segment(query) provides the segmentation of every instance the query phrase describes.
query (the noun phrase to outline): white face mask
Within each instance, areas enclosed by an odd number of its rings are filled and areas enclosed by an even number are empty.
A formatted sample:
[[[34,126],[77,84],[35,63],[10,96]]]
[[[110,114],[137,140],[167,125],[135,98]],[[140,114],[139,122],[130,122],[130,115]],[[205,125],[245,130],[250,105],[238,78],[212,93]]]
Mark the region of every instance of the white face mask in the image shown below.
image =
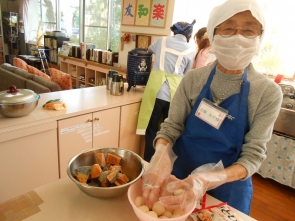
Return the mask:
[[[219,35],[215,35],[213,40],[212,47],[210,52],[216,55],[218,62],[225,68],[229,70],[238,70],[243,69],[248,66],[254,56],[254,55],[258,54],[259,49],[260,45],[260,38],[259,36],[255,38],[251,39],[245,37],[239,34],[226,38]]]

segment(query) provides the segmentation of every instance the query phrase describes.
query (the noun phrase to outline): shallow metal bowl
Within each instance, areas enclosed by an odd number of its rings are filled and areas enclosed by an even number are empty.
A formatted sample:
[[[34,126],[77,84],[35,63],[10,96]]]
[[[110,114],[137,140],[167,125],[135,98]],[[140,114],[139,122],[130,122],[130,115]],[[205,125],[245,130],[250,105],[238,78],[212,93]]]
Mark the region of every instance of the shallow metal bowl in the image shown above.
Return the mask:
[[[25,116],[29,114],[37,107],[40,97],[40,95],[36,95],[35,99],[28,101],[21,103],[23,102],[12,104],[14,103],[9,104],[5,103],[0,103],[0,114],[6,117],[20,117]]]
[[[82,152],[73,157],[69,162],[67,166],[67,173],[69,177],[79,188],[81,190],[88,195],[97,198],[110,198],[117,197],[127,192],[130,185],[138,180],[142,175],[144,171],[144,161],[140,156],[133,152],[125,149],[117,148],[99,148],[95,149],[90,149]],[[124,185],[112,187],[96,187],[85,185],[76,180],[73,175],[75,174],[74,170],[81,166],[91,166],[97,162],[96,153],[103,153],[106,155],[109,151],[118,155],[122,158],[120,164],[124,173],[129,177],[130,181]]]

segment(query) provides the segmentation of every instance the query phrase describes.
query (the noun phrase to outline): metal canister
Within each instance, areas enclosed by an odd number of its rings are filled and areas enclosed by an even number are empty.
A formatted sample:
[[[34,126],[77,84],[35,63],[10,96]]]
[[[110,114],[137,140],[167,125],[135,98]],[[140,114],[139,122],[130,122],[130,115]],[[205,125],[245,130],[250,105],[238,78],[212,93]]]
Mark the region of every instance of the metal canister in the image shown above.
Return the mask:
[[[118,74],[118,72],[114,70],[109,70],[106,80],[107,82],[106,81],[106,86],[107,90],[110,90],[111,86],[112,79],[114,74]]]
[[[124,94],[124,86],[123,75],[121,74],[114,74],[112,80],[110,90],[110,94],[113,95],[117,95],[115,96],[122,95]]]

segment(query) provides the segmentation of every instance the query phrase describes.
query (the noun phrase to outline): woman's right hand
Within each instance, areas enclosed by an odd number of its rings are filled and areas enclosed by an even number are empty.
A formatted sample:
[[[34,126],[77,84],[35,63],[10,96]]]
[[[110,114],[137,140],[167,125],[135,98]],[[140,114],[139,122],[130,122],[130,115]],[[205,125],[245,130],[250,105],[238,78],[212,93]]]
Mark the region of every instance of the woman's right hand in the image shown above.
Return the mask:
[[[177,158],[173,151],[169,143],[166,146],[162,144],[157,144],[155,153],[152,158],[146,170],[143,175],[143,187],[142,185],[143,193],[143,197],[146,201],[146,205],[151,209],[153,205],[159,198],[161,191],[161,189],[168,180],[170,175],[172,171],[173,164],[176,158]]]

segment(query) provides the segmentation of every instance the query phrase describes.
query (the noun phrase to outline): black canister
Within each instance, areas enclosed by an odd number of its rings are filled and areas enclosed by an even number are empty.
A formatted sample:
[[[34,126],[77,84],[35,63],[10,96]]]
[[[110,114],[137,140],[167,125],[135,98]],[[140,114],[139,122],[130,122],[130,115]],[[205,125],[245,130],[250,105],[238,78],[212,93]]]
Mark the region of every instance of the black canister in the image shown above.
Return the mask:
[[[106,80],[107,80],[106,85],[107,90],[110,90],[112,79],[114,74],[118,74],[118,72],[114,70],[109,70]]]
[[[123,75],[121,74],[113,74],[110,90],[110,94],[113,95],[117,95],[115,96],[122,95],[124,94],[124,86]]]
[[[127,92],[132,88],[130,87],[136,87],[136,85],[146,85],[151,71],[152,65],[152,53],[147,51],[146,49],[140,48],[136,48],[128,52],[127,67],[127,81],[128,85]]]

